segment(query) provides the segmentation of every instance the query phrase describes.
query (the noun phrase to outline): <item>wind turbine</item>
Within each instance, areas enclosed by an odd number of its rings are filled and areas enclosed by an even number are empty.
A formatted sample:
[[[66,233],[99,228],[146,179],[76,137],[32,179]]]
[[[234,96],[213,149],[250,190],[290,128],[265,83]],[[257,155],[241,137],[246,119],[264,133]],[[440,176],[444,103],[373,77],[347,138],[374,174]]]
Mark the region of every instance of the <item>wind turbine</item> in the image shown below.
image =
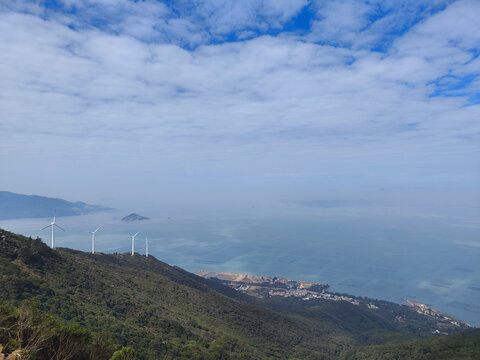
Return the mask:
[[[131,235],[132,243],[132,249],[131,254],[133,257],[134,253],[134,246],[135,238],[139,233],[138,231],[137,233],[132,236]]]
[[[92,237],[92,254],[94,254],[95,250],[95,234],[101,227],[101,226],[99,227],[95,230],[92,232],[91,231]]]
[[[145,237],[146,251],[146,257],[148,257],[148,239],[149,238]]]
[[[57,227],[63,231],[65,231],[63,228],[56,224],[56,217],[55,213],[52,222],[47,226],[42,229],[43,230],[48,229],[46,228],[51,227],[51,247],[53,250],[54,246],[55,228],[56,227]]]

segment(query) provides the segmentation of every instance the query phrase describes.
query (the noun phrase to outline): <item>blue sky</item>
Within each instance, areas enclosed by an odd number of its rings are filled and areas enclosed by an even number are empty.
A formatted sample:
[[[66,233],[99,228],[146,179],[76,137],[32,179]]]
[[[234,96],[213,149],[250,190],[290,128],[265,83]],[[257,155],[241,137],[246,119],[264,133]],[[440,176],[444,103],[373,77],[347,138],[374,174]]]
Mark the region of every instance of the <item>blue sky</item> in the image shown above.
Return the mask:
[[[317,201],[427,207],[434,211],[464,208],[478,214],[480,173],[479,138],[480,100],[480,2],[473,0],[386,1],[228,0],[196,1],[136,1],[120,0],[6,1],[0,3],[0,158],[2,190],[63,197],[67,199],[151,207],[162,206],[231,208]]]

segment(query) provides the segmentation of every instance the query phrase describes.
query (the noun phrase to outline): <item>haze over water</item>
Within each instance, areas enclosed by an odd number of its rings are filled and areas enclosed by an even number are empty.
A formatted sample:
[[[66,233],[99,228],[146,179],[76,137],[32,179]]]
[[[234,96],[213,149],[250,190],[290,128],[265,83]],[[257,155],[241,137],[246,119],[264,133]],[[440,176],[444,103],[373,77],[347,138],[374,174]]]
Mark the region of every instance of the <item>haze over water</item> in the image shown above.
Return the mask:
[[[480,326],[480,269],[477,262],[480,257],[480,222],[475,218],[422,217],[390,215],[383,209],[359,212],[359,208],[344,207],[301,211],[287,215],[258,214],[254,208],[248,213],[225,216],[169,216],[164,213],[153,216],[149,222],[123,223],[119,219],[128,213],[116,211],[84,216],[58,218],[58,222],[67,232],[57,231],[56,245],[87,251],[91,249],[91,238],[89,232],[102,225],[96,237],[96,250],[100,252],[129,252],[131,244],[130,235],[140,231],[136,241],[136,252],[145,254],[145,236],[149,236],[149,252],[159,259],[190,271],[210,270],[282,277],[330,284],[333,291],[393,301],[402,303],[405,298],[429,304],[436,309],[455,316],[476,326]],[[39,231],[51,219],[24,219],[0,221],[0,227],[34,237],[39,236],[49,244],[50,238],[49,230]]]

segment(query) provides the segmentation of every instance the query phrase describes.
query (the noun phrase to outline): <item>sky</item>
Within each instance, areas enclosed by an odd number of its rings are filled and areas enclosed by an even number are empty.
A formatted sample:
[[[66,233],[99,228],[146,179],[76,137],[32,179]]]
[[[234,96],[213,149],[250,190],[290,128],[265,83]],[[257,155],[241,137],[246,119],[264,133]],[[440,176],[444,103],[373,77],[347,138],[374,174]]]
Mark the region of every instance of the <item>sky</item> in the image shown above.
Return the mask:
[[[44,1],[2,0],[0,10],[0,190],[57,197],[115,206],[149,209],[175,207],[180,211],[222,211],[255,207],[274,210],[288,205],[330,208],[351,204],[415,209],[425,215],[480,214],[480,0],[368,0],[211,0],[207,1],[51,0]]]

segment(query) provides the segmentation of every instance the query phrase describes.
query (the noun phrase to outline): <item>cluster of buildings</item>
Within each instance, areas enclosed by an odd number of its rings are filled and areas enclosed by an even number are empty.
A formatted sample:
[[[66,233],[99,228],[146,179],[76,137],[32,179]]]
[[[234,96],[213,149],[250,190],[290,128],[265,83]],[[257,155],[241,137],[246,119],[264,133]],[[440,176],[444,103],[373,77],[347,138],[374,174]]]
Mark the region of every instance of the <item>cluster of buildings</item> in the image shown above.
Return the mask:
[[[270,290],[269,293],[270,296],[279,296],[288,297],[292,296],[300,298],[304,300],[319,299],[323,299],[337,301],[346,301],[354,305],[360,305],[359,301],[353,298],[343,295],[337,295],[332,293],[324,292],[319,293],[303,289],[296,289],[282,290],[276,289],[274,290]],[[372,304],[367,304],[372,306],[371,308],[378,308]]]

